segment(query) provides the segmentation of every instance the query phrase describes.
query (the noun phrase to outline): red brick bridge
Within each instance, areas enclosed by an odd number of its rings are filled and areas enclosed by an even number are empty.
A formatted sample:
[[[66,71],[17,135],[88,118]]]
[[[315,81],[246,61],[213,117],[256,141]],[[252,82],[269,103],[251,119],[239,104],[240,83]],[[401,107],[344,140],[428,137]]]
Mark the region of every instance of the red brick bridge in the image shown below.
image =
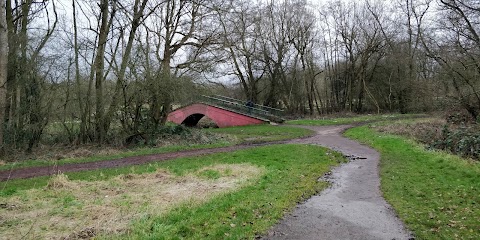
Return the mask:
[[[283,110],[272,108],[260,105],[254,104],[250,106],[246,106],[243,101],[222,96],[202,96],[202,100],[197,103],[190,104],[175,110],[168,115],[168,121],[178,124],[182,124],[188,126],[196,126],[199,121],[205,116],[211,119],[219,128],[234,126],[239,126],[259,124],[274,122],[283,122],[282,118],[278,116]]]

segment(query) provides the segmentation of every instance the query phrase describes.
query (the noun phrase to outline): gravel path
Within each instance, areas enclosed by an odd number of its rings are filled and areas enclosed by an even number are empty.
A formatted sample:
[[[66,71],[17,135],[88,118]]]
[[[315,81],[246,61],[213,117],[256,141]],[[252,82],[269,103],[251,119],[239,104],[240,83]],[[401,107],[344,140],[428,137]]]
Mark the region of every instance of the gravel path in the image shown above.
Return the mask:
[[[264,239],[353,239],[358,240],[363,239],[367,240],[378,239],[412,239],[410,233],[406,231],[402,223],[396,216],[389,205],[383,198],[379,188],[380,184],[378,169],[379,159],[379,153],[372,149],[346,138],[341,135],[349,126],[324,126],[320,127],[304,127],[316,131],[317,135],[310,138],[290,141],[289,143],[315,144],[330,148],[356,159],[333,170],[328,179],[333,186],[301,204],[290,214],[285,217],[281,222],[272,228]]]

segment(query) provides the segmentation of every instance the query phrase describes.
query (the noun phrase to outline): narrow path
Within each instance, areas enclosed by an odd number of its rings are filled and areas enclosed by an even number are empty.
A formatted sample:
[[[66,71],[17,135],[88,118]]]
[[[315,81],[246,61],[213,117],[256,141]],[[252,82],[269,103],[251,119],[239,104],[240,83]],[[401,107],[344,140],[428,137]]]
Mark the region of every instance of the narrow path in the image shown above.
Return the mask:
[[[379,153],[372,149],[346,138],[341,135],[349,126],[340,126],[304,127],[318,132],[314,137],[289,141],[288,143],[317,144],[341,152],[345,155],[355,156],[358,158],[333,170],[329,179],[332,183],[332,187],[315,196],[298,206],[292,213],[288,215],[278,224],[272,228],[264,239],[353,239],[357,240],[388,239],[412,239],[411,235],[405,229],[402,223],[395,215],[388,203],[384,200],[380,191],[380,182],[378,170],[379,158]]]

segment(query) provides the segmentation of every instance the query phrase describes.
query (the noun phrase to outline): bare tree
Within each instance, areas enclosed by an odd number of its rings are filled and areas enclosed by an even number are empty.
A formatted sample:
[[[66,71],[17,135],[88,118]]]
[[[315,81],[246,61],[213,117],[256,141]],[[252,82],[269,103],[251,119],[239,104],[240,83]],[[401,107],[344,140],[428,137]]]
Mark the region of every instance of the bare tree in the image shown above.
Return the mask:
[[[154,127],[164,124],[175,100],[175,93],[180,86],[178,85],[177,70],[182,69],[196,60],[192,59],[178,59],[179,52],[187,53],[189,48],[194,49],[204,48],[211,39],[206,20],[208,18],[213,7],[209,6],[210,1],[200,0],[193,1],[179,0],[158,1],[156,10],[151,14],[149,23],[145,23],[146,30],[150,32],[150,40],[154,42],[153,50],[158,66],[154,67],[148,67],[154,71],[149,80],[150,90],[152,96],[150,106],[151,117]]]
[[[37,2],[30,0],[22,1],[6,1],[6,16],[8,32],[8,41],[9,47],[7,85],[7,99],[6,112],[7,131],[12,134],[13,143],[26,141],[28,145],[27,150],[30,151],[34,145],[38,143],[43,130],[47,123],[46,112],[42,107],[42,83],[46,79],[40,73],[40,67],[44,62],[42,58],[42,51],[50,40],[56,28],[58,21],[58,17],[56,9],[56,1],[42,2]],[[31,29],[31,25],[34,20],[43,17],[46,24],[39,28]],[[35,37],[31,37],[31,32],[36,32]]]
[[[116,11],[116,1],[111,2],[107,0],[101,0],[99,6],[100,10],[100,14],[98,28],[98,43],[96,49],[96,53],[95,60],[92,67],[93,71],[95,74],[95,90],[96,111],[95,120],[96,138],[100,143],[104,142],[107,133],[105,127],[105,120],[104,113],[105,115],[104,93],[104,85],[103,87],[105,75],[104,69],[105,59],[105,52],[107,44],[108,37],[113,21]]]
[[[323,89],[322,94],[326,97],[325,104],[326,112],[337,111],[343,110],[346,101],[341,91],[345,88],[342,73],[342,66],[340,58],[341,50],[339,37],[336,33],[336,24],[331,14],[332,12],[330,8],[326,7],[319,11],[320,19],[319,30],[323,33],[321,41],[323,50],[323,58],[325,74],[324,73]]]
[[[135,0],[129,21],[130,19],[130,31],[128,35],[128,39],[126,45],[124,46],[123,53],[121,60],[120,67],[116,69],[117,83],[112,98],[111,103],[108,109],[107,113],[103,122],[103,126],[104,132],[108,132],[112,118],[117,109],[119,103],[120,95],[122,88],[125,84],[125,75],[129,61],[135,39],[135,36],[140,25],[144,21],[145,15],[144,11],[149,0]]]
[[[221,36],[223,40],[220,49],[227,55],[226,62],[232,64],[233,72],[239,80],[246,98],[254,102],[258,102],[258,98],[260,93],[259,87],[259,83],[265,72],[265,68],[263,64],[259,59],[261,57],[258,53],[261,49],[260,37],[258,27],[259,12],[252,7],[250,2],[238,1],[233,5],[229,5],[224,9],[217,10],[217,13],[221,28],[223,29]]]
[[[440,0],[442,14],[440,24],[443,26],[434,31],[432,35],[422,34],[422,42],[429,56],[437,62],[445,74],[451,79],[450,83],[454,90],[456,96],[455,97],[463,108],[467,110],[473,118],[477,118],[480,113],[480,81],[478,81],[480,74],[480,23],[477,21],[480,16],[480,6],[478,1],[464,0]]]
[[[6,21],[6,14],[5,7],[6,5],[4,0],[0,0],[0,150],[3,154],[4,142],[4,127],[6,96],[7,69],[8,59],[8,29]]]
[[[87,130],[88,126],[88,120],[90,104],[90,87],[88,90],[85,99],[83,96],[83,92],[81,86],[80,59],[79,33],[78,29],[77,18],[77,7],[76,0],[72,0],[72,4],[73,38],[73,47],[75,74],[76,96],[78,103],[80,118],[79,136],[78,136],[81,143],[87,142],[88,136]]]
[[[288,1],[280,2],[270,1],[262,10],[263,12],[260,24],[262,47],[263,61],[266,67],[268,75],[268,81],[267,86],[268,90],[265,97],[264,104],[268,106],[276,107],[281,99],[288,109],[290,103],[287,98],[288,95],[280,93],[289,91],[289,85],[287,82],[287,63],[291,48],[291,43],[289,37],[289,33],[292,27],[292,19],[293,15],[290,8],[292,6]]]
[[[306,94],[309,110],[309,114],[313,115],[315,109],[314,105],[320,96],[316,96],[316,77],[321,71],[316,67],[315,60],[315,52],[317,33],[315,27],[316,19],[312,12],[305,8],[305,2],[299,1],[292,7],[294,13],[291,21],[293,25],[291,31],[288,33],[290,41],[295,49],[296,52],[295,61],[293,68],[293,78],[296,78],[297,66],[298,58],[301,65],[300,77],[300,82],[303,82],[304,87],[304,91],[300,91],[300,95],[296,96],[297,100],[297,105],[304,106],[304,99],[299,97]],[[316,104],[316,108],[319,109],[318,104]]]

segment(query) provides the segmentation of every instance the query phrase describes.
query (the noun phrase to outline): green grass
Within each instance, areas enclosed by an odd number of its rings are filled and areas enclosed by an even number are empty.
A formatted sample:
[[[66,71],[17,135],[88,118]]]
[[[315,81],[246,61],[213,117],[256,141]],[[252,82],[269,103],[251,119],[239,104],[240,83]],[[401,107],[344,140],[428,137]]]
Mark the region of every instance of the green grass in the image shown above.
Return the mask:
[[[207,169],[209,170],[204,170],[198,173],[198,176],[201,177],[208,179],[217,179],[221,177],[222,175],[221,173],[215,170]]]
[[[70,158],[61,159],[57,160],[51,159],[33,159],[13,162],[9,162],[4,165],[0,166],[0,171],[7,170],[29,167],[61,165],[72,163],[80,163],[102,161],[123,158],[127,157],[147,155],[189,150],[211,148],[215,148],[229,146],[233,145],[232,143],[224,142],[220,142],[215,144],[203,144],[181,145],[176,145],[166,146],[151,148],[140,148],[128,150],[114,154],[104,155],[97,155],[88,157]]]
[[[128,231],[120,236],[115,235],[101,236],[99,238],[148,239],[252,239],[259,234],[263,234],[285,214],[299,202],[307,198],[326,187],[327,183],[318,181],[319,177],[328,172],[330,168],[345,160],[339,153],[325,154],[332,151],[317,146],[305,145],[273,145],[228,153],[216,154],[199,157],[185,158],[169,161],[153,163],[140,166],[72,173],[66,173],[69,180],[81,180],[92,181],[109,179],[121,174],[134,174],[154,172],[159,168],[164,168],[177,175],[182,175],[194,172],[204,167],[219,164],[226,164],[247,163],[265,169],[264,175],[256,182],[233,192],[220,195],[205,203],[193,205],[185,204],[177,207],[163,215],[150,215],[134,221]],[[6,184],[0,194],[4,196],[21,195],[23,190],[33,188],[41,188],[46,186],[49,177],[41,177],[24,180],[13,180]],[[205,177],[214,179],[218,173],[206,172]],[[67,205],[75,202],[70,199],[63,199]]]
[[[371,115],[363,115],[352,117],[333,118],[317,119],[304,119],[287,121],[286,124],[299,125],[322,126],[335,125],[352,124],[364,122],[377,121],[381,121],[397,119],[402,118],[409,118],[423,116],[425,115],[413,114],[389,114],[377,115],[373,114]]]
[[[387,201],[391,204],[400,217],[419,239],[480,239],[480,164],[475,162],[442,152],[425,150],[425,147],[403,137],[379,133],[364,126],[351,129],[346,132],[346,136],[359,140],[372,146],[381,153],[381,188]]]
[[[265,125],[254,125],[252,126],[248,126],[213,129],[205,129],[205,131],[216,133],[226,134],[235,136],[239,141],[233,142],[222,141],[214,144],[189,144],[175,145],[151,148],[140,148],[128,150],[116,154],[104,155],[97,155],[89,157],[67,158],[58,160],[50,159],[35,159],[20,161],[6,163],[5,165],[0,166],[0,171],[7,170],[29,167],[43,166],[62,165],[72,163],[78,163],[102,161],[122,158],[127,157],[174,152],[188,150],[223,147],[249,142],[264,142],[291,139],[312,135],[314,131],[292,127]]]
[[[310,130],[301,128],[286,126],[260,125],[252,125],[248,126],[244,126],[225,128],[209,129],[210,132],[217,133],[233,135],[240,139],[241,142],[258,142],[275,141],[291,139],[303,137],[310,136],[314,134],[314,132]]]

